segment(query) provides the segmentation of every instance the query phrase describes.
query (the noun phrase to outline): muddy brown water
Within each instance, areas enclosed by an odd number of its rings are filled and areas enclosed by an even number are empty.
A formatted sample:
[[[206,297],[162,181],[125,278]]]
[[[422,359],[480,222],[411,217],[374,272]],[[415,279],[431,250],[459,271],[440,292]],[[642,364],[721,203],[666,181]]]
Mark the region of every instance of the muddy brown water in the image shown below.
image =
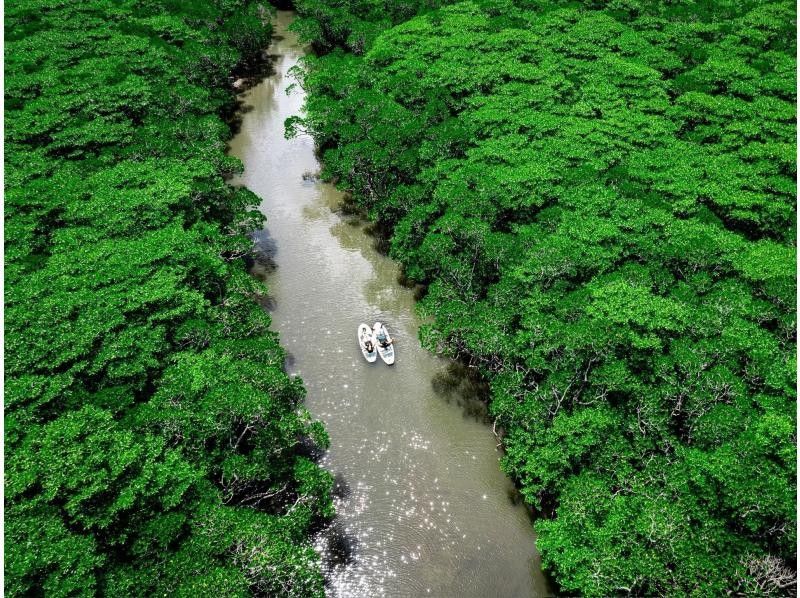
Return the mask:
[[[378,252],[362,221],[341,214],[342,194],[311,176],[319,170],[312,139],[305,135],[288,141],[284,137],[284,119],[301,112],[304,96],[288,72],[306,52],[287,28],[294,13],[280,10],[276,18],[276,36],[269,52],[274,56],[274,74],[241,95],[245,106],[241,130],[231,142],[231,152],[245,163],[245,171],[233,184],[244,184],[262,199],[260,208],[268,219],[266,228],[255,236],[256,242],[274,263],[274,268],[256,265],[255,274],[263,276],[269,286],[273,326],[290,355],[286,366],[291,374],[301,376],[308,391],[307,405],[314,416],[324,422],[332,443],[321,464],[335,475],[337,518],[315,541],[326,570],[329,595],[342,597],[403,596],[473,597],[506,596],[542,596],[548,593],[535,548],[535,538],[527,511],[514,498],[514,487],[498,468],[499,450],[477,394],[457,368],[421,349],[418,340],[419,319],[415,316],[413,291],[398,285],[398,265]],[[395,366],[365,362],[356,343],[357,325],[384,321],[395,340],[397,359]]]

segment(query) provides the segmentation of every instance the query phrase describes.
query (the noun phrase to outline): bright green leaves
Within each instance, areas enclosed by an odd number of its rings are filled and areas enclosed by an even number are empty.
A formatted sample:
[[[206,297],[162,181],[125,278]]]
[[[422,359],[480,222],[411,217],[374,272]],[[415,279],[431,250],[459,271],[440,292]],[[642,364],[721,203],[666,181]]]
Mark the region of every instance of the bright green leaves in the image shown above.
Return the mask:
[[[25,596],[25,587],[37,587],[49,595],[58,596],[90,595],[96,591],[97,583],[96,573],[105,563],[105,559],[98,551],[94,538],[70,530],[62,518],[57,508],[26,502],[5,510],[5,523],[4,540],[15,547],[36,546],[36,552],[16,548],[6,551],[5,576],[17,581],[13,584],[7,584],[6,591],[8,596]]]
[[[294,407],[302,396],[301,387],[281,373],[264,370],[259,362],[232,355],[228,352],[210,349],[200,353],[182,353],[177,355],[173,366],[167,369],[159,389],[145,412],[147,421],[162,429],[170,437],[181,439],[189,449],[199,451],[198,458],[203,458],[207,443],[212,439],[223,451],[249,443],[249,448],[265,452],[265,458],[273,451],[279,452],[290,449],[304,429],[294,414]],[[264,349],[276,352],[280,349],[273,343],[264,345]],[[270,467],[269,459],[259,464],[256,459],[256,465]]]
[[[21,346],[11,352],[7,367],[14,371],[46,371],[52,368],[64,368],[113,382],[132,382],[137,388],[142,384],[148,371],[158,366],[159,358],[167,349],[166,336],[168,329],[161,324],[201,313],[207,304],[204,298],[183,285],[177,269],[183,264],[202,265],[202,240],[173,225],[132,240],[87,240],[83,234],[73,239],[73,234],[82,228],[62,229],[57,240],[58,253],[51,257],[44,268],[25,277],[7,298],[10,338],[10,347]],[[204,277],[219,275],[221,266],[217,263]],[[165,268],[159,264],[169,257],[174,267]]]
[[[298,504],[286,517],[278,518],[264,517],[250,509],[229,509],[210,512],[201,533],[208,541],[226,544],[238,568],[244,572],[255,592],[260,595],[288,596],[298,598],[312,597],[319,598],[325,595],[322,586],[322,577],[317,568],[318,557],[311,546],[301,544],[305,534],[311,515],[306,507]]]
[[[9,492],[12,498],[35,483],[42,488],[37,500],[48,503],[63,502],[63,508],[72,523],[80,525],[83,529],[106,528],[115,523],[127,510],[147,508],[147,503],[152,502],[149,508],[168,509],[175,507],[198,474],[183,460],[178,451],[165,449],[165,439],[153,436],[138,438],[131,432],[118,427],[109,414],[88,406],[56,420],[39,431],[39,436],[22,447],[21,453],[34,456],[21,459],[11,459]],[[15,479],[18,474],[29,482],[24,487],[16,488]]]
[[[626,464],[618,458],[630,450],[625,439],[620,434],[622,423],[618,414],[606,406],[582,409],[570,413],[561,410],[553,419],[552,426],[542,435],[532,434],[518,427],[512,430],[507,439],[508,452],[503,459],[504,469],[522,482],[523,490],[529,502],[537,508],[542,508],[540,497],[553,490],[559,491],[571,472],[581,468],[588,463],[610,472],[620,479],[626,476]],[[526,457],[532,453],[538,458],[533,462]],[[570,389],[566,389],[557,400],[565,398]]]
[[[309,459],[303,458],[298,458],[294,466],[294,474],[299,483],[297,490],[301,497],[309,497],[303,505],[316,513],[326,517],[332,517],[334,513],[330,492],[332,485],[332,477],[330,473],[322,469]]]
[[[765,292],[773,298],[779,300],[787,306],[794,302],[796,293],[793,269],[797,259],[796,248],[765,241],[751,245],[736,261],[735,265],[745,278],[757,283],[761,283]]]
[[[591,301],[587,311],[587,315],[610,326],[643,331],[644,335],[634,335],[629,338],[634,347],[640,348],[649,347],[657,348],[661,345],[659,337],[667,333],[680,333],[685,331],[690,314],[678,302],[655,295],[646,287],[624,280],[601,281],[597,280],[587,287],[591,295]],[[645,334],[652,332],[659,334]]]
[[[674,476],[665,462],[653,461],[646,469],[632,478],[630,488],[621,488],[606,477],[584,473],[571,477],[562,493],[557,519],[537,522],[538,544],[543,554],[543,565],[546,570],[557,568],[562,591],[590,596],[605,596],[611,592],[653,595],[676,595],[685,575],[695,594],[716,595],[729,584],[737,584],[740,580],[733,576],[729,579],[719,577],[714,571],[725,570],[735,575],[740,564],[733,555],[752,549],[753,545],[743,542],[716,520],[705,518],[703,507],[674,482],[664,488],[664,481]],[[580,533],[572,532],[573,525]]]
[[[792,418],[774,413],[769,413],[755,421],[751,429],[744,431],[720,447],[708,452],[690,449],[685,454],[687,472],[693,493],[710,505],[714,512],[733,517],[753,541],[763,540],[763,534],[782,549],[791,549],[796,543],[796,529],[783,524],[796,516],[790,505],[795,494],[792,485],[797,472],[791,443],[786,440],[791,437],[795,424]],[[754,470],[758,475],[752,476]]]
[[[370,47],[380,33],[393,25],[407,20],[422,10],[435,8],[445,3],[441,0],[415,0],[411,2],[399,2],[383,0],[345,0],[341,2],[331,3],[325,0],[300,0],[294,4],[301,17],[291,26],[300,34],[301,40],[314,43],[320,50],[329,51],[338,45],[347,47],[349,51],[360,54]]]

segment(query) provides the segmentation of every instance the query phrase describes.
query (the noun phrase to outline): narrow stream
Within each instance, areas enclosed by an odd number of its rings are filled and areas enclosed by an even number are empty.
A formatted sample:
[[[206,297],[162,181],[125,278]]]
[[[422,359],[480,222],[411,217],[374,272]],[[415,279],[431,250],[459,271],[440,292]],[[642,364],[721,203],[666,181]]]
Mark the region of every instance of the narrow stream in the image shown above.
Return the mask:
[[[292,80],[288,72],[305,53],[287,27],[295,14],[279,10],[276,21],[276,36],[270,51],[275,61],[275,74],[242,95],[246,107],[240,132],[231,142],[231,153],[244,161],[246,171],[238,180],[262,198],[260,208],[268,218],[267,228],[256,236],[257,243],[271,256],[276,268],[255,268],[265,277],[270,289],[273,325],[290,354],[288,370],[302,377],[308,390],[307,407],[326,425],[332,443],[321,464],[336,476],[337,522],[316,540],[324,559],[330,596],[434,596],[441,597],[540,596],[548,593],[534,545],[535,538],[527,511],[514,500],[514,488],[497,466],[500,455],[480,401],[451,364],[424,351],[418,344],[413,292],[399,285],[397,264],[376,251],[362,221],[340,214],[341,193],[309,176],[319,170],[311,137],[284,140],[284,120],[302,110],[303,96],[299,87],[286,94]],[[380,362],[367,364],[356,345],[356,328],[361,321],[371,324],[377,320],[386,323],[395,340],[397,363],[390,367]]]

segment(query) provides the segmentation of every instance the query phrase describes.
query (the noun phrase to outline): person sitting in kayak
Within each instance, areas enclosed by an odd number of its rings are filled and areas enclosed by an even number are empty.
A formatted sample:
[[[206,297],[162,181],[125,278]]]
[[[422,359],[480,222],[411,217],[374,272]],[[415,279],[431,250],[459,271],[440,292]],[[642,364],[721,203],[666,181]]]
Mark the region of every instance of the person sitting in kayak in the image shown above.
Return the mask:
[[[369,339],[367,339],[364,344],[365,349],[368,353],[372,353],[374,351],[374,347],[372,341]]]
[[[381,327],[376,336],[377,341],[382,348],[386,348],[391,345],[393,341],[388,335],[383,327]]]

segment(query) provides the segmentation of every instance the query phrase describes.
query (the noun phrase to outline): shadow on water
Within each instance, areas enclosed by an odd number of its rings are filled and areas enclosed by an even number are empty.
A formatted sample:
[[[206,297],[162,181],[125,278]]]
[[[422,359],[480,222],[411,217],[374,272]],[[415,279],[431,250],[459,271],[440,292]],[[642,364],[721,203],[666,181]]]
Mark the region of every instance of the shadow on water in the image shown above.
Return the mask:
[[[516,506],[520,505],[524,503],[524,498],[522,494],[516,486],[511,486],[513,487],[509,487],[507,492],[509,500],[512,505]],[[528,510],[528,514],[531,522],[536,521],[531,510]]]
[[[333,208],[333,211],[343,217],[348,217],[349,222],[355,225],[369,224],[366,210],[358,204],[350,194],[345,194],[341,199],[338,205]]]
[[[255,108],[248,104],[244,92],[256,86],[266,79],[276,74],[274,66],[276,60],[280,56],[264,51],[249,61],[241,63],[237,66],[231,76],[230,81],[231,88],[237,93],[236,99],[223,109],[222,115],[230,128],[232,136],[238,134],[241,130],[244,115]]]
[[[353,493],[349,484],[341,473],[336,473],[333,482],[332,495],[340,499],[346,499]]]
[[[325,588],[331,588],[334,577],[334,572],[351,566],[357,562],[356,554],[358,547],[358,539],[353,535],[348,533],[345,529],[342,521],[337,517],[320,530],[316,536],[315,544],[322,557],[322,565]]]
[[[265,294],[254,297],[259,306],[264,310],[268,312],[274,312],[277,307],[277,302],[274,297]],[[258,274],[254,272],[251,267],[250,273],[259,278],[261,277]]]
[[[369,219],[367,211],[349,194],[345,193],[335,205],[329,206],[329,209],[338,215],[347,227],[358,228],[372,240],[371,246],[380,256],[388,256],[392,245],[389,240],[388,231],[384,230],[380,225]],[[415,301],[420,301],[425,295],[427,291],[427,286],[407,276],[401,263],[400,271],[396,278],[396,282],[403,288],[412,290]],[[336,236],[341,239],[343,235],[333,231]],[[366,259],[371,257],[365,254]]]
[[[464,365],[453,361],[434,375],[431,382],[434,392],[449,404],[455,404],[461,408],[465,418],[469,418],[485,424],[492,423],[488,413],[488,385]]]
[[[269,275],[276,270],[277,266],[274,256],[277,251],[277,245],[265,229],[253,235],[254,243],[250,255],[244,256],[245,266],[250,275],[265,284]],[[268,312],[273,312],[277,307],[276,299],[267,293],[255,295],[254,299],[261,308]],[[260,241],[257,237],[261,237]]]
[[[325,554],[326,567],[330,570],[340,567],[345,567],[351,565],[356,562],[356,552],[358,545],[358,541],[356,537],[346,532],[343,527],[342,523],[338,520],[334,520],[324,533],[327,541],[327,547]]]
[[[372,222],[364,227],[364,232],[368,234],[372,239],[373,243],[372,244],[374,250],[384,256],[388,256],[390,251],[391,245],[387,232],[382,229],[379,224]]]
[[[276,270],[277,266],[276,257],[278,250],[276,241],[266,228],[256,232],[252,235],[253,245],[251,254],[245,258],[248,271],[261,282],[266,282],[267,277]],[[271,300],[271,307],[264,306],[268,311],[274,309],[274,300]]]
[[[257,256],[247,256],[245,259],[245,265],[248,273],[262,283],[266,283],[269,275],[276,267],[274,263],[268,259],[261,259]],[[268,312],[273,312],[277,307],[277,302],[274,297],[265,293],[257,295],[254,298],[261,308]]]
[[[256,254],[262,259],[268,260],[274,264],[278,250],[278,246],[276,240],[271,235],[267,228],[264,228],[252,234]]]
[[[488,412],[489,386],[483,378],[472,369],[459,362],[451,362],[435,374],[431,380],[431,384],[435,394],[441,397],[449,404],[457,404],[462,410],[465,418],[470,418],[487,425],[492,425],[492,419]],[[515,506],[524,505],[524,497],[516,486],[510,484],[507,489],[507,496],[510,503]],[[503,432],[499,430],[494,432],[498,443],[498,448],[502,447],[499,442]],[[532,510],[525,507],[531,522],[535,520]]]
[[[390,231],[385,225],[370,219],[367,210],[361,205],[348,192],[338,197],[335,203],[328,205],[329,209],[338,215],[347,224],[354,227],[358,226],[372,241],[372,248],[383,257],[388,256],[391,246],[390,239]]]

